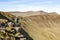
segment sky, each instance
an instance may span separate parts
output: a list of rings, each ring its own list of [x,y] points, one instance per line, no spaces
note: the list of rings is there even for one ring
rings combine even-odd
[[[60,0],[0,0],[0,11],[40,11],[41,10],[49,12],[55,12],[60,13]]]

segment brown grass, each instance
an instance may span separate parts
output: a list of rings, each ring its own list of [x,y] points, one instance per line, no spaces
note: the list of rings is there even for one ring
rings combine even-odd
[[[56,14],[58,15],[52,14],[54,15],[50,15],[46,14],[48,15],[38,15],[26,17],[23,17],[21,22],[22,24],[22,28],[35,40],[60,40],[60,15]]]

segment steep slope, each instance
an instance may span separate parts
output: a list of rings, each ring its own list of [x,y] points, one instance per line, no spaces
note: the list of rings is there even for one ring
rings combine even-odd
[[[7,12],[0,12],[0,18],[6,19],[12,21],[14,21],[12,20],[16,17],[15,16]]]
[[[25,17],[22,18],[21,23],[23,29],[35,40],[60,40],[60,15],[56,14],[58,15],[53,14],[53,15],[48,14],[50,15],[47,14],[45,15],[38,15]]]

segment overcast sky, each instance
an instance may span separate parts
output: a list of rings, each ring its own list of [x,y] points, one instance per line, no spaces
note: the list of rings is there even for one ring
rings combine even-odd
[[[0,11],[36,11],[41,10],[49,12],[56,12],[60,13],[60,0],[0,0]]]

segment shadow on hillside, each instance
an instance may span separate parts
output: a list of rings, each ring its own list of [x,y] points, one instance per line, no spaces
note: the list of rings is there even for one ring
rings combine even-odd
[[[22,29],[19,30],[21,30],[20,33],[24,35],[27,39],[25,40],[33,40],[29,35],[29,34]]]
[[[10,20],[5,16],[0,13],[0,19],[5,19],[9,21],[12,21]]]

